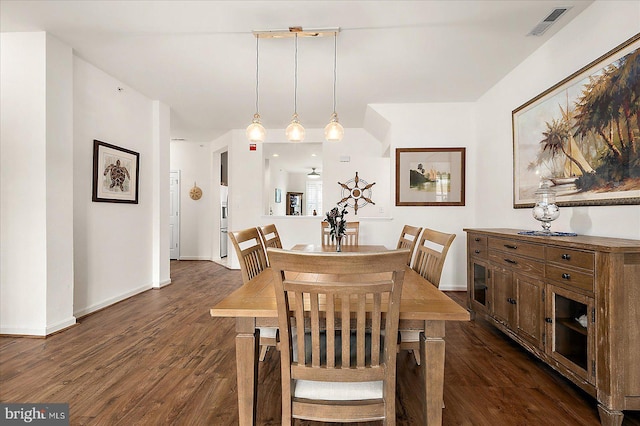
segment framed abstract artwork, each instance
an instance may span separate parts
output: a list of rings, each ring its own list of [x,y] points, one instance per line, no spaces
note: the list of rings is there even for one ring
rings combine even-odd
[[[94,139],[93,162],[93,192],[92,201],[97,202],[131,203],[138,204],[139,170],[139,153],[100,141]]]
[[[396,153],[396,206],[465,206],[465,148],[397,148]]]
[[[556,193],[556,203],[561,206],[640,204],[640,98],[640,33],[516,109],[512,112],[514,176],[513,208],[532,207],[535,203],[535,192],[542,182],[547,182]]]

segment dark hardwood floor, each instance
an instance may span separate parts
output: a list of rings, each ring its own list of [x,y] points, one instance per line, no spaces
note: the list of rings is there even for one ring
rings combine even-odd
[[[0,402],[66,402],[70,404],[70,424],[75,425],[237,425],[236,373],[233,319],[211,318],[208,309],[241,284],[240,272],[228,270],[212,262],[200,261],[173,261],[171,265],[172,285],[159,290],[148,291],[81,319],[77,326],[45,339],[0,337]],[[447,324],[444,425],[599,425],[595,400],[570,383],[481,319],[473,322]],[[400,352],[398,360],[397,420],[399,425],[419,424],[421,418],[417,370],[410,353]],[[258,424],[263,425],[279,425],[280,402],[279,353],[271,350],[259,368]],[[640,412],[627,412],[624,425],[640,426]],[[464,293],[448,293],[463,305]]]

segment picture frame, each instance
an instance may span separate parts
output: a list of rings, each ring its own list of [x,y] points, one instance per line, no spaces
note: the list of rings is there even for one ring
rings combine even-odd
[[[533,207],[535,203],[535,192],[544,180],[556,193],[556,203],[560,206],[582,206],[640,204],[640,142],[638,138],[640,117],[625,107],[625,102],[638,97],[640,58],[640,34],[637,34],[516,109],[512,113],[513,151],[513,208]],[[615,96],[608,96],[615,91]]]
[[[453,148],[396,148],[396,206],[465,206],[465,166],[466,148],[461,147]]]
[[[139,153],[98,140],[94,140],[93,159],[93,169],[92,202],[127,203],[138,204],[139,176]]]
[[[281,189],[279,188],[275,188],[275,203],[281,203]]]

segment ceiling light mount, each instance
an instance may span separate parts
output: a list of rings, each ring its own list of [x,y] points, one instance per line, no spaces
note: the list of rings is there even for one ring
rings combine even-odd
[[[303,37],[325,37],[337,35],[340,31],[340,27],[317,29],[304,29],[299,26],[294,26],[287,29],[275,30],[254,30],[253,33],[256,38],[280,38]]]

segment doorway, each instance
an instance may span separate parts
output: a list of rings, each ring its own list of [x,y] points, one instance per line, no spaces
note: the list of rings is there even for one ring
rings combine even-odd
[[[170,216],[169,220],[170,234],[170,259],[180,260],[180,219],[179,215],[180,207],[180,171],[170,171]]]

